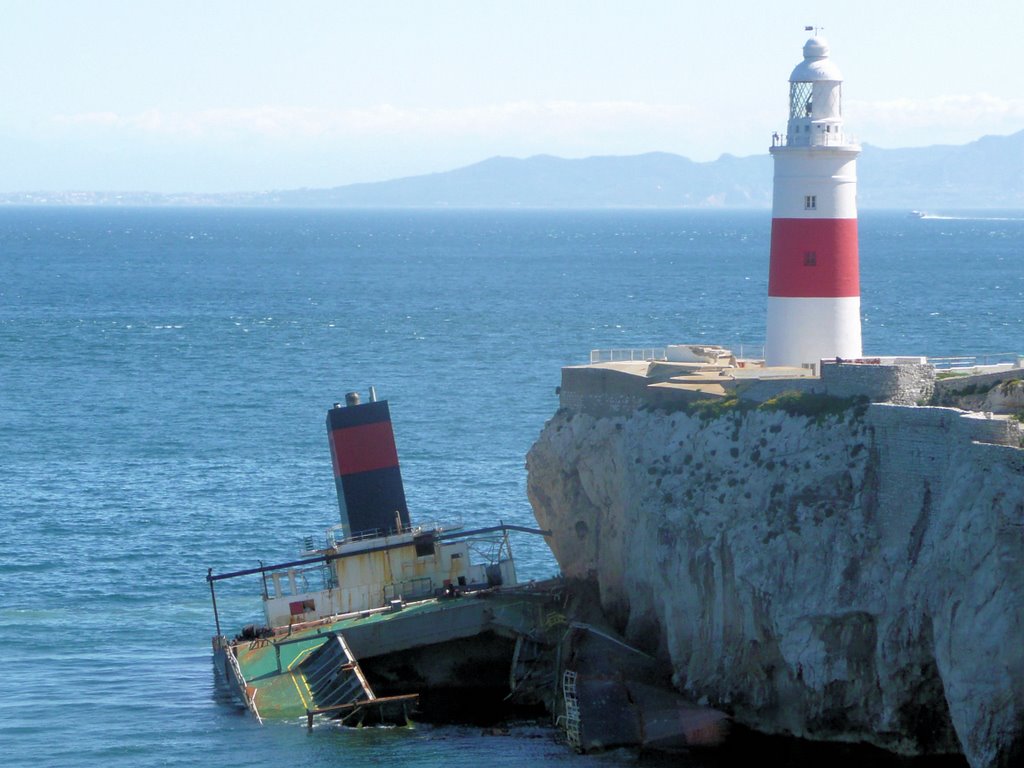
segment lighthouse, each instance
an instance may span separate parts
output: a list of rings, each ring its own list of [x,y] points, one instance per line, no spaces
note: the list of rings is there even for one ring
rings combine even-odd
[[[815,35],[804,44],[802,60],[790,74],[789,115],[785,136],[774,135],[770,153],[774,160],[773,201],[765,357],[768,366],[816,366],[822,358],[860,358],[862,351],[861,340],[856,191],[856,159],[861,147],[845,135],[842,117],[842,75],[830,56],[826,39]]]

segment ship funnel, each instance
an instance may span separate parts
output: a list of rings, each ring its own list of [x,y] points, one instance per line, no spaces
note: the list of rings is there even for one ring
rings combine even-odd
[[[328,411],[326,420],[342,525],[347,537],[383,535],[411,528],[387,400],[360,403],[358,392],[346,393],[346,406],[335,405]]]

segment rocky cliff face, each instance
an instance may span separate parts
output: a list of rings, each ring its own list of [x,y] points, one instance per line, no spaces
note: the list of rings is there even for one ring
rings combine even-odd
[[[552,546],[565,575],[595,579],[605,609],[631,640],[670,658],[678,687],[696,700],[730,711],[738,721],[761,731],[830,740],[861,740],[904,754],[964,753],[973,767],[1024,765],[1024,465],[1019,424],[947,408],[860,404],[825,397],[814,408],[767,405],[669,412],[650,410],[601,417],[565,407],[549,422],[528,455],[528,490],[539,524],[555,531]]]

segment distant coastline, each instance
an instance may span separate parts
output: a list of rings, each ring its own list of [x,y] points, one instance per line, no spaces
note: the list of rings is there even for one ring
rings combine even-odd
[[[383,181],[326,188],[220,193],[121,191],[33,191],[0,193],[0,205],[17,206],[334,208],[343,209],[397,208],[424,209],[769,209],[771,204],[772,161],[767,153],[741,158],[726,154],[714,161],[700,163],[669,153],[566,159],[543,155],[523,159],[496,157],[450,171]],[[857,166],[862,185],[858,202],[861,209],[898,209],[945,212],[957,210],[1024,210],[1024,130],[1008,136],[987,136],[965,145],[883,150],[866,144]]]

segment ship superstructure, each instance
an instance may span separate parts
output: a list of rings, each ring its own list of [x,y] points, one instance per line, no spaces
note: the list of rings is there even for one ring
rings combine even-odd
[[[521,655],[535,652],[545,633],[536,631],[558,590],[556,585],[518,585],[509,534],[515,531],[544,535],[545,531],[505,524],[473,528],[456,525],[413,525],[407,508],[388,403],[377,399],[372,389],[368,403],[353,392],[327,412],[327,426],[341,519],[320,537],[305,537],[298,559],[220,574],[207,573],[217,631],[213,641],[215,668],[219,677],[257,717],[325,716],[344,719],[404,720],[419,698],[443,690],[468,687],[507,699],[510,679],[522,699],[532,704],[528,688],[514,671]],[[248,625],[231,640],[222,633],[215,586],[225,580],[257,576],[261,578],[264,623]]]

